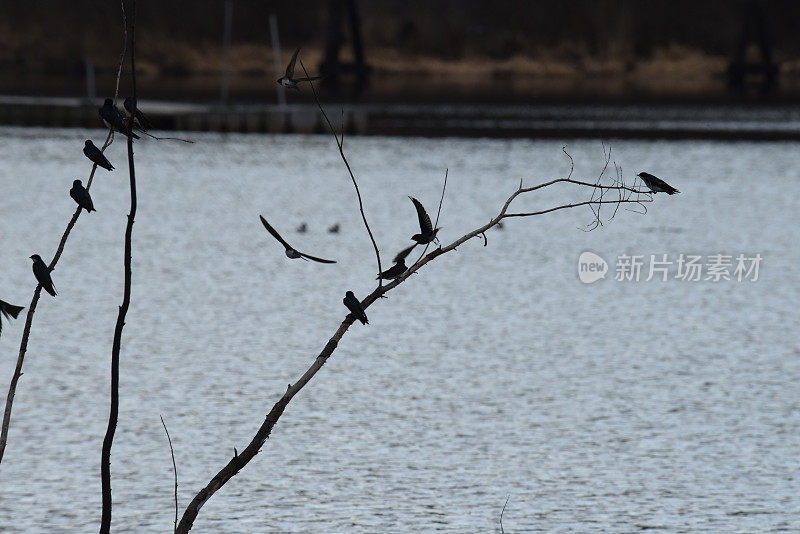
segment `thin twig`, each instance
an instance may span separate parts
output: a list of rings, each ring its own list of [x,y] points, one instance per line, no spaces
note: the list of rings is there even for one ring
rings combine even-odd
[[[110,462],[111,450],[118,419],[119,401],[119,367],[122,333],[130,303],[132,271],[132,231],[137,205],[132,127],[137,104],[135,49],[136,0],[132,0],[131,42],[131,68],[133,99],[133,109],[126,124],[130,195],[130,207],[124,239],[124,276],[123,299],[119,310],[114,332],[111,355],[111,404],[108,424],[101,451],[101,473],[102,507],[100,534],[109,534],[111,526],[112,504]]]
[[[169,432],[162,416],[160,416],[161,421],[168,439],[169,446],[173,465],[174,479],[174,497],[175,509],[174,528],[174,532],[178,531],[177,530],[178,512],[178,499],[177,495],[178,489],[178,479],[176,463],[174,453],[174,451]]]
[[[504,534],[503,521],[503,515],[506,508],[508,502],[510,498],[510,493],[507,497],[507,498],[501,511],[500,517],[499,521],[501,530],[501,534]]]
[[[357,194],[360,212],[374,249],[376,256],[378,268],[378,273],[383,272],[381,264],[380,252],[365,214],[363,203],[358,184],[343,150],[343,131],[342,134],[342,139],[340,140],[327,114],[322,106],[313,83],[309,81],[315,101],[323,116],[331,132],[334,137],[339,150],[340,155],[347,169],[355,188]],[[300,60],[301,66],[307,78],[311,78],[310,77],[301,59]],[[381,288],[383,281],[379,277],[378,282]]]

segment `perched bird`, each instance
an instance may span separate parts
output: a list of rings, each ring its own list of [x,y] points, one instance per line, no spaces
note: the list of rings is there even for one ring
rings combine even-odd
[[[75,179],[73,183],[70,193],[71,198],[76,201],[77,204],[88,212],[95,211],[92,200],[88,191],[84,187],[79,179]]]
[[[144,131],[150,129],[152,125],[148,117],[138,109],[138,105],[134,113],[134,102],[132,97],[127,97],[124,101],[124,108],[128,113],[129,115],[134,114],[134,124],[142,130]]]
[[[399,259],[392,267],[380,273],[375,279],[392,280],[399,278],[407,269],[404,258]]]
[[[299,233],[306,233],[307,231],[307,224],[304,222],[296,228],[296,231]]]
[[[319,258],[302,253],[291,247],[265,219],[260,214],[260,218],[262,223],[270,234],[278,240],[285,248],[285,252],[286,256],[292,259],[300,258],[307,259],[322,263],[336,263],[336,261]]]
[[[347,291],[345,296],[343,300],[343,304],[354,314],[356,319],[360,320],[364,325],[369,324],[369,322],[365,312],[362,307],[360,302],[355,296],[352,291]]]
[[[277,83],[287,88],[293,88],[299,90],[298,84],[302,82],[309,82],[317,80],[321,78],[321,76],[306,78],[294,78],[295,66],[300,49],[299,46],[295,51],[287,67],[284,75],[276,80]]]
[[[416,208],[421,232],[414,235],[410,238],[419,244],[427,244],[437,239],[436,235],[439,229],[439,228],[434,229],[432,225],[431,220],[421,203],[416,198],[408,196]]]
[[[91,140],[86,140],[83,152],[87,158],[97,165],[109,171],[115,170],[113,166],[99,148],[95,146]]]
[[[340,225],[337,223],[328,228],[328,233],[332,233],[335,234],[339,233],[340,229]]]
[[[19,306],[12,305],[4,301],[0,300],[0,314],[5,317],[9,319],[16,319],[18,315],[24,308]],[[0,317],[0,335],[2,332],[2,321]]]
[[[99,109],[99,113],[104,122],[107,127],[112,128],[127,136],[129,133],[135,139],[140,139],[137,134],[128,131],[127,125],[125,120],[118,109],[113,103],[112,99],[106,98],[103,106]]]
[[[670,195],[681,192],[657,177],[646,172],[640,172],[637,176],[639,176],[652,193],[665,192]]]
[[[393,258],[393,262],[396,263],[404,262],[405,259],[410,253],[417,245],[416,243],[402,250]]]
[[[47,292],[53,296],[56,296],[57,292],[52,281],[49,268],[38,254],[35,254],[29,257],[33,260],[32,269],[37,280]]]

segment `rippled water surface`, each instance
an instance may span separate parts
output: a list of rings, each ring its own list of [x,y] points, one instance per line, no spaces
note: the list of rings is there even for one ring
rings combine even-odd
[[[614,221],[590,233],[579,230],[592,219],[586,207],[507,222],[504,229],[488,231],[488,247],[478,238],[439,258],[369,309],[370,326],[354,325],[323,369],[290,405],[259,456],[203,507],[195,524],[195,532],[498,532],[501,507],[505,532],[763,532],[800,530],[800,344],[797,340],[800,253],[796,237],[799,175],[796,143],[609,142],[628,179],[641,169],[664,177],[683,192],[670,198],[660,194],[645,216],[621,210]],[[144,141],[136,145],[139,208],[134,229],[133,294],[123,338],[120,420],[112,458],[115,532],[167,532],[173,527],[172,464],[159,415],[163,415],[172,435],[179,475],[181,508],[252,435],[280,394],[306,370],[346,314],[340,299],[349,288],[362,297],[373,288],[376,267],[349,179],[329,136],[197,135],[195,144]],[[0,475],[0,532],[95,532],[100,516],[99,455],[107,418],[111,340],[122,291],[122,244],[129,199],[123,142],[116,142],[107,152],[117,171],[99,171],[91,191],[98,212],[80,217],[53,276],[59,295],[39,301]],[[570,166],[560,147],[567,144],[580,178],[595,179],[604,162],[600,141],[347,138],[345,142],[376,236],[387,259],[408,243],[417,221],[407,194],[417,197],[435,214],[445,168],[450,168],[439,236],[448,243],[492,217],[522,178],[528,184],[566,175]],[[49,260],[75,207],[67,193],[73,179],[86,177],[89,166],[80,151],[87,136],[99,144],[103,131],[0,129],[0,299],[28,306],[34,286],[28,256],[36,252]],[[676,259],[680,254],[762,255],[758,281],[645,281],[650,254]],[[335,266],[289,260],[257,220],[261,213],[298,249],[340,261]],[[0,377],[4,388],[11,376],[25,321],[4,324],[0,347]],[[518,200],[520,209],[536,209],[587,197],[577,186],[561,186]],[[578,281],[577,257],[589,249],[611,263],[607,278],[588,286]],[[614,281],[616,257],[623,254],[645,256],[642,281]],[[343,228],[338,235],[325,232],[335,222]],[[293,230],[304,221],[310,229],[303,235]]]

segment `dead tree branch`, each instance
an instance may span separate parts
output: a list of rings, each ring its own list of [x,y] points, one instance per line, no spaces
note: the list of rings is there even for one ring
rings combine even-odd
[[[209,483],[197,493],[185,510],[177,529],[178,534],[189,532],[202,506],[226,483],[256,456],[269,437],[274,426],[291,400],[314,376],[322,367],[337,347],[340,341],[356,318],[353,314],[348,314],[308,369],[294,384],[290,384],[281,398],[276,402],[247,446],[240,453],[236,453],[221,470],[214,475]],[[509,206],[521,194],[533,192],[558,183],[567,182],[592,189],[602,188],[612,191],[630,191],[634,193],[643,193],[624,184],[604,185],[565,178],[561,178],[530,187],[523,187],[522,183],[506,200],[498,214],[487,223],[465,234],[448,245],[436,249],[428,253],[418,260],[400,277],[384,285],[380,285],[362,300],[361,305],[365,310],[388,292],[405,281],[409,276],[437,257],[455,249],[467,241],[482,234],[506,217],[525,217],[544,214],[563,209],[587,205],[595,206],[599,203],[632,203],[651,202],[652,198],[647,199],[593,200],[565,204],[534,212],[507,213]]]
[[[173,531],[176,532],[177,530],[178,514],[178,499],[177,495],[178,489],[178,477],[174,451],[169,432],[162,416],[160,416],[161,421],[165,431],[167,437],[171,455],[173,465],[174,479],[174,498],[175,508],[174,527]]]
[[[0,430],[0,462],[1,464],[7,443],[14,398],[17,384],[22,374],[22,369],[27,349],[34,313],[39,300],[42,287],[37,283],[31,302],[28,307],[24,329],[14,373],[10,384],[3,416],[2,426]],[[67,240],[81,213],[82,209],[79,205],[61,237],[55,254],[48,266],[49,270],[53,271],[63,252]],[[119,82],[127,43],[127,33],[125,33],[121,55],[115,83],[115,101],[118,95]],[[113,129],[109,129],[109,132],[101,149],[103,153],[113,141]],[[97,165],[93,164],[87,181],[86,190],[90,190],[97,167]]]
[[[111,526],[112,502],[110,464],[111,449],[117,424],[119,404],[119,361],[122,333],[127,312],[130,304],[131,282],[132,230],[137,207],[133,142],[132,128],[137,102],[135,49],[136,0],[132,1],[131,42],[131,67],[133,98],[134,106],[127,124],[127,148],[129,171],[130,199],[130,210],[127,221],[124,242],[124,279],[123,300],[119,310],[112,346],[111,365],[111,402],[108,426],[102,445],[101,460],[102,513],[100,530],[101,534],[109,534]],[[124,0],[123,3],[122,1],[124,19]]]

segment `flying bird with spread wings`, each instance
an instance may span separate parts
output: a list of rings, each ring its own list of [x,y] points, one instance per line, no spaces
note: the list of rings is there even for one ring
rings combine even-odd
[[[285,252],[286,256],[292,259],[302,258],[322,263],[336,263],[336,261],[324,259],[312,256],[298,251],[289,245],[269,223],[260,214],[260,220],[269,233],[285,247]]]
[[[312,77],[296,78],[294,77],[295,67],[300,49],[299,46],[295,51],[287,67],[284,75],[276,80],[278,84],[287,88],[291,88],[299,90],[298,84],[302,82],[309,82],[317,80],[321,78],[321,76]]]
[[[408,196],[415,206],[417,212],[420,228],[420,233],[413,235],[411,239],[415,241],[418,244],[427,244],[433,241],[437,240],[436,234],[438,233],[439,228],[434,229],[429,216],[420,202],[416,198]]]

